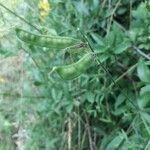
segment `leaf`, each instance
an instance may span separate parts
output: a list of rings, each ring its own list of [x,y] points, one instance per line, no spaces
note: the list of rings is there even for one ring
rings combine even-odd
[[[118,116],[119,116],[125,112],[127,108],[124,106],[122,106],[118,108],[113,112],[112,113],[113,115]]]
[[[113,45],[115,41],[115,35],[113,31],[111,32],[105,37],[105,41],[106,45],[107,46],[111,48]]]
[[[73,109],[73,104],[69,104],[66,108],[67,113],[71,113],[71,112]]]
[[[53,88],[51,91],[51,95],[54,100],[58,99],[57,98],[56,90]]]
[[[44,84],[43,82],[37,80],[32,83],[36,86],[40,86]]]
[[[141,3],[137,9],[138,10],[133,10],[132,13],[135,18],[142,19],[142,20],[147,17],[148,12],[149,13],[147,8],[146,7],[146,3]]]
[[[125,7],[120,7],[117,12],[117,14],[122,15],[127,11],[127,8]]]
[[[141,95],[150,94],[150,85],[148,85],[144,86],[142,89],[141,87],[140,94]]]
[[[99,7],[100,9],[99,4],[100,3],[99,0],[92,0],[94,1],[89,1],[90,4],[89,5],[91,6],[91,11],[95,17],[96,16],[97,16],[99,12]],[[90,3],[90,2],[91,2],[92,3]]]
[[[112,129],[112,133],[111,131],[110,133],[105,135],[101,141],[101,143],[99,149],[100,150],[106,150],[106,148],[109,144],[115,137],[117,132],[118,132],[118,130],[116,127],[113,131]]]
[[[74,3],[76,8],[79,13],[79,14],[87,16],[89,15],[89,11],[87,5],[81,1],[82,2],[76,2]]]
[[[123,29],[121,25],[119,25],[115,20],[112,27],[113,32],[115,36],[115,45],[121,44],[123,41],[125,36],[125,32],[124,34]]]
[[[115,51],[114,49],[115,54],[119,54],[128,49],[131,45],[130,41],[128,40],[126,40],[120,44],[116,46]]]
[[[120,135],[116,137],[108,144],[108,147],[107,145],[106,150],[114,150],[118,149],[119,146],[124,139],[124,137]]]
[[[94,7],[98,7],[99,5],[99,0],[93,0],[93,5]]]
[[[74,102],[74,106],[78,107],[80,104],[80,102],[76,100]]]
[[[107,60],[110,56],[106,53],[99,55],[98,57],[101,62],[103,62]]]
[[[150,83],[150,71],[148,67],[146,65],[143,59],[140,59],[138,63],[137,70],[138,75],[141,81],[147,82]]]
[[[122,94],[120,94],[117,98],[115,104],[115,109],[119,108],[117,107],[120,106],[125,100],[125,96]]]
[[[143,109],[143,108],[148,107],[150,106],[150,85],[148,85],[144,86],[142,89],[141,87],[140,94],[140,98],[138,99],[138,103],[139,107]]]
[[[129,39],[133,42],[135,42],[137,37],[138,31],[140,29],[136,28],[131,29],[128,33]]]
[[[142,109],[149,106],[150,104],[150,99],[149,101],[150,96],[149,94],[149,96],[145,96],[139,99],[138,100],[138,104],[141,109]]]
[[[90,92],[86,94],[86,99],[89,101],[87,102],[93,103],[95,99],[95,95],[91,92]]]
[[[144,120],[146,120],[146,122],[150,124],[150,115],[147,113],[144,112],[142,113],[141,114]]]
[[[94,40],[98,45],[103,46],[104,46],[104,39],[103,41],[102,37],[95,33],[91,33],[91,35]]]

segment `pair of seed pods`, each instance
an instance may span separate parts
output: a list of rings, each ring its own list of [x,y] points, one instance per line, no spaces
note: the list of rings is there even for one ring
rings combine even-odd
[[[23,41],[32,45],[36,45],[42,47],[52,48],[59,49],[63,49],[67,47],[75,45],[79,43],[81,43],[81,41],[70,37],[54,36],[46,36],[34,34],[32,33],[19,28],[16,28],[16,34],[19,39]],[[62,79],[67,80],[71,80],[78,77],[79,76],[88,69],[91,64],[91,63],[93,59],[93,55],[91,52],[87,52],[82,58],[76,62],[69,65],[59,66],[57,66],[53,67],[53,71],[54,70],[59,74]]]

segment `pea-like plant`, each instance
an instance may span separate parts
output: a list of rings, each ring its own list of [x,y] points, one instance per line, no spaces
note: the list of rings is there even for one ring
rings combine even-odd
[[[8,3],[0,2],[0,58],[2,58],[0,64],[0,149],[8,150],[12,149],[37,150],[119,150],[149,150],[150,144],[150,70],[150,36],[150,5],[149,1],[124,0],[95,0],[91,1],[67,0],[56,1],[48,0],[36,0],[30,1],[16,0],[12,0],[13,8]],[[14,66],[15,76],[11,71],[7,76],[3,68],[8,71],[10,66]],[[20,70],[16,72],[17,66],[22,65]],[[10,64],[8,58],[13,59]],[[14,55],[17,60],[15,65]]]

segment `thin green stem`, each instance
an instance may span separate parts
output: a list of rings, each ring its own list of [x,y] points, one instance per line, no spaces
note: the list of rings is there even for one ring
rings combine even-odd
[[[28,98],[35,99],[44,99],[48,98],[48,99],[51,97],[39,96],[25,95],[20,95],[16,94],[16,95],[9,93],[0,93],[0,96],[6,97],[17,98],[22,98],[27,99],[25,98],[30,99]]]
[[[31,26],[41,33],[41,30],[37,28],[37,27],[26,20],[22,17],[17,14],[5,6],[1,3],[0,4],[1,8],[2,7],[9,12],[17,17],[24,22],[30,26]]]
[[[120,80],[130,72],[134,70],[137,66],[137,63],[131,67],[125,72],[115,80],[115,83],[119,82]],[[113,81],[108,88],[111,88],[115,85]]]

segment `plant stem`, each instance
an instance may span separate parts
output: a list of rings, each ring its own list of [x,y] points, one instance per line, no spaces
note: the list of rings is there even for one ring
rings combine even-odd
[[[138,48],[139,47],[133,46],[134,50],[140,55],[149,60],[150,60],[150,57]]]
[[[72,129],[71,120],[69,116],[68,121],[68,150],[71,150],[71,146],[72,134]]]
[[[116,83],[119,81],[130,72],[134,70],[137,66],[137,63],[131,67],[125,72],[115,80],[115,84]],[[111,88],[115,85],[113,81],[108,88]]]
[[[118,0],[117,4],[116,4],[114,9],[113,10],[110,18],[109,21],[107,32],[108,35],[109,32],[112,24],[113,18],[113,17],[116,11],[120,4],[121,0]]]
[[[90,150],[94,150],[93,147],[92,137],[91,134],[89,122],[87,114],[85,114],[86,123],[87,125],[87,129],[89,141]]]
[[[37,28],[37,27],[26,20],[22,17],[17,14],[5,6],[1,3],[0,4],[1,8],[2,7],[9,12],[17,17],[24,22],[30,26],[31,26],[41,33],[41,30]]]

